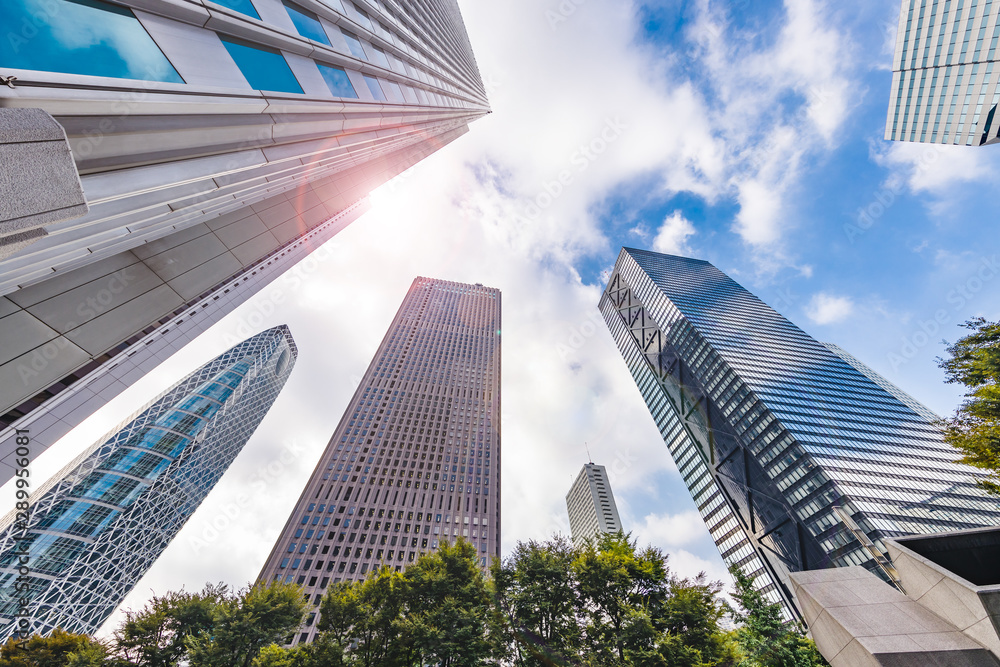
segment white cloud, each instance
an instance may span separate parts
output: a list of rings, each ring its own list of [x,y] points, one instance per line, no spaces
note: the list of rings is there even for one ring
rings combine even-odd
[[[822,292],[814,295],[806,309],[806,316],[815,323],[822,325],[839,322],[850,316],[854,311],[854,304],[850,298],[842,296],[835,296],[828,293]]]
[[[633,528],[633,534],[638,540],[640,544],[652,544],[664,549],[687,545],[698,540],[704,539],[708,534],[704,521],[698,512],[694,510],[690,510],[677,514],[658,514],[650,513],[645,516],[642,523]]]
[[[873,148],[872,157],[875,162],[891,170],[884,187],[898,191],[903,183],[913,192],[924,192],[940,195],[962,183],[985,181],[995,179],[1000,163],[993,152],[976,147],[894,141]]]
[[[684,217],[681,211],[677,210],[667,217],[660,228],[652,244],[652,249],[658,252],[676,255],[689,255],[691,251],[687,244],[687,238],[695,234],[695,229],[692,223]]]

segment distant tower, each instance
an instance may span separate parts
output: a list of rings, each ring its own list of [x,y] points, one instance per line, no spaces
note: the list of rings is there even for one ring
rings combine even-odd
[[[72,632],[94,634],[165,549],[230,466],[267,413],[291,373],[298,352],[287,326],[279,326],[255,335],[195,370],[73,461],[31,496],[30,515],[12,509],[0,522],[0,643],[15,634],[46,634],[59,627]]]
[[[578,544],[587,538],[592,538],[602,533],[615,533],[621,531],[622,527],[611,487],[604,466],[589,462],[582,469],[566,497],[567,507],[573,541]]]
[[[263,581],[281,580],[300,585],[314,608],[291,643],[305,643],[315,638],[319,601],[330,583],[361,580],[383,565],[400,570],[445,542],[464,538],[475,546],[483,570],[500,554],[500,433],[501,293],[494,288],[419,277],[415,279],[258,577]]]

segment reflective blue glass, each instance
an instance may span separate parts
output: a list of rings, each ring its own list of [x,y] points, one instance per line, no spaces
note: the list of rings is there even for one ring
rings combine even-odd
[[[33,497],[33,512],[25,527],[9,521],[0,525],[0,644],[17,629],[15,594],[17,571],[5,566],[16,556],[23,541],[32,556],[31,574],[30,631],[46,634],[58,625],[72,632],[94,633],[155,561],[232,463],[273,403],[291,371],[296,349],[286,327],[277,327],[254,336],[197,369],[149,405],[107,439],[100,440]],[[188,412],[216,406],[201,395],[209,388],[220,389],[219,398],[226,405],[211,420]]]
[[[332,45],[321,23],[316,15],[292,3],[285,2],[284,5],[293,23],[300,34],[307,38],[328,45]]]
[[[758,580],[768,594],[783,590],[771,573],[861,564],[885,578],[889,576],[864,544],[866,539],[881,551],[884,539],[906,534],[997,525],[1000,508],[975,486],[979,471],[953,463],[954,453],[933,424],[936,415],[837,346],[817,342],[707,262],[624,248],[601,302],[601,310],[725,561]],[[784,591],[781,595],[792,613],[796,604]],[[755,562],[742,563],[743,555],[757,554]],[[726,500],[716,503],[705,495],[714,493]]]
[[[317,63],[317,66],[331,92],[335,97],[350,98],[358,98],[356,91],[347,74],[343,69],[324,65]]]
[[[359,23],[370,31],[374,32],[374,28],[370,18],[366,12],[355,4],[352,4],[353,7],[357,15],[357,19]]]
[[[364,76],[364,78],[368,87],[376,101],[387,101],[378,80],[372,77]]]
[[[347,43],[352,55],[358,59],[367,61],[368,59],[366,55],[361,42],[355,35],[345,30],[341,30],[342,33]]]
[[[244,14],[256,19],[260,20],[260,17],[252,3],[251,0],[211,0],[215,3]]]
[[[226,48],[253,89],[292,93],[303,93],[302,89],[284,58],[279,52],[251,46],[227,37],[220,36]]]
[[[98,0],[3,0],[0,4],[0,24],[5,34],[0,40],[0,66],[8,68],[178,83],[185,83],[130,10]]]

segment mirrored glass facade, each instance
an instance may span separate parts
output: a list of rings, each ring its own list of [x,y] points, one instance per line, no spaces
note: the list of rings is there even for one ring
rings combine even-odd
[[[1000,95],[997,47],[1000,40],[1000,3],[993,0],[902,0],[893,67],[893,76],[885,139],[892,140],[967,145],[983,145],[997,142],[1000,119],[995,117]]]
[[[286,326],[259,333],[204,365],[149,404],[123,426],[87,450],[31,496],[28,514],[11,511],[0,524],[0,642],[17,634],[47,633],[58,627],[74,632],[94,634],[150,567],[233,462],[272,405],[292,370],[298,352]]]
[[[4,0],[0,5],[0,26],[4,26],[5,35],[0,41],[0,65],[7,68],[130,79],[180,83],[184,81],[130,9],[98,0]]]
[[[600,304],[602,313],[724,560],[755,578],[758,586],[770,599],[785,602],[790,616],[798,616],[787,582],[787,572],[859,564],[890,580],[883,539],[896,536],[1000,525],[1000,504],[974,487],[979,471],[953,462],[957,456],[932,425],[933,413],[837,347],[822,345],[707,262],[624,248]]]
[[[403,569],[447,540],[465,539],[477,549],[483,570],[500,554],[500,363],[501,294],[495,288],[417,277],[406,296],[260,574],[261,581],[281,580],[302,586],[314,610],[292,640],[296,644],[315,639],[321,596],[331,583],[362,580],[380,566]]]

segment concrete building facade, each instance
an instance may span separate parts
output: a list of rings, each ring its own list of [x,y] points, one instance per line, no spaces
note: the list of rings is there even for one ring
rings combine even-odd
[[[465,133],[469,123],[490,111],[456,0],[421,1],[261,0],[87,0],[12,0],[0,4],[0,24],[14,27],[0,45],[0,158],[5,164],[0,219],[0,411],[2,425],[10,425],[215,290],[254,272],[260,261],[357,205],[370,191]]]
[[[274,308],[278,308],[289,294],[326,256],[319,247],[368,209],[367,200],[362,200],[305,234],[294,238],[261,259],[231,280],[181,307],[160,322],[130,339],[116,355],[106,354],[107,359],[93,364],[93,368],[71,384],[60,386],[60,391],[44,392],[45,401],[25,414],[18,416],[0,431],[0,485],[5,483],[15,474],[16,436],[27,433],[31,440],[31,456],[36,456],[57,441],[90,415],[240,305],[269,285],[266,298],[261,304],[259,313],[252,313],[231,332],[234,341],[251,333]],[[48,358],[40,353],[34,360],[41,368]]]
[[[566,497],[566,501],[572,539],[577,545],[589,538],[595,538],[602,533],[616,533],[622,530],[622,526],[605,466],[588,462],[581,470]]]
[[[1000,7],[989,0],[959,0],[951,2],[932,0],[902,0],[893,65],[893,74],[885,136],[887,140],[978,146],[999,142],[1000,118],[995,117],[1000,100],[1000,70],[997,66],[1000,35]]]
[[[0,640],[48,633],[58,627],[73,632],[94,634],[135,586],[221,478],[266,415],[292,371],[298,351],[287,327],[279,326],[255,335],[200,367],[138,411],[121,426],[98,441],[32,494],[26,510],[15,508],[0,521]]]
[[[330,583],[360,580],[382,565],[400,570],[439,546],[441,540],[467,539],[477,550],[484,570],[500,552],[501,493],[500,364],[501,295],[498,289],[427,278],[415,279],[280,535],[258,578],[263,581],[282,580],[302,586],[313,608],[292,643],[308,642],[315,638],[320,599]]]
[[[599,305],[605,319],[726,564],[743,570],[771,600],[784,602],[791,616],[802,618],[790,587],[789,572],[861,565],[886,581],[893,580],[884,540],[901,536],[1000,525],[1000,505],[975,486],[983,472],[954,463],[955,454],[932,423],[932,413],[906,394],[850,356],[837,354],[835,346],[822,345],[707,262],[628,248],[623,249]]]
[[[792,573],[794,592],[801,605],[818,648],[833,667],[876,667],[884,664],[899,667],[923,667],[928,664],[949,667],[1000,667],[1000,527],[893,539],[886,542],[897,577],[898,590],[881,581],[862,567]]]

